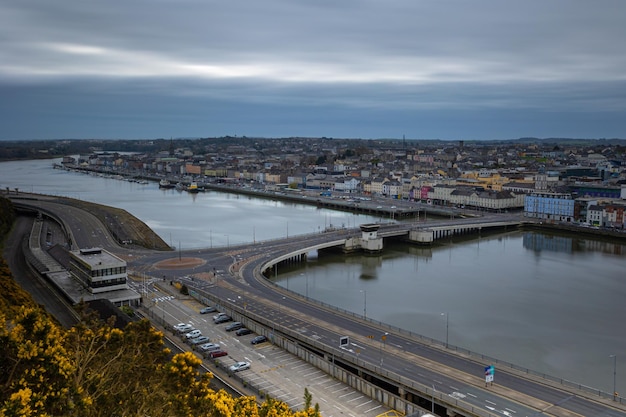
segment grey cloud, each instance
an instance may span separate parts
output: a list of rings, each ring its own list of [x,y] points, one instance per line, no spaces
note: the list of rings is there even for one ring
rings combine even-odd
[[[581,120],[604,123],[595,127],[602,137],[607,129],[616,134],[626,126],[615,116],[626,109],[624,69],[626,65],[626,8],[621,0],[606,0],[599,4],[581,0],[505,2],[490,0],[470,2],[462,0],[323,1],[247,0],[234,2],[145,0],[98,2],[25,0],[0,3],[0,91],[10,92],[15,106],[0,94],[0,106],[14,116],[4,135],[60,136],[52,132],[69,123],[83,127],[61,131],[74,134],[91,129],[114,137],[116,132],[156,132],[149,126],[171,131],[164,136],[192,136],[195,128],[199,135],[227,134],[239,127],[254,136],[254,130],[292,135],[302,131],[323,133],[319,126],[328,127],[328,136],[337,136],[332,127],[348,136],[376,137],[410,126],[422,125],[431,137],[455,137],[506,132],[507,122],[512,134],[536,136],[557,130],[568,131],[575,125],[582,130]],[[38,126],[19,125],[31,108]],[[498,123],[473,123],[497,118]],[[155,121],[150,114],[166,114]],[[469,132],[452,126],[468,126]],[[519,120],[537,120],[536,125]]]

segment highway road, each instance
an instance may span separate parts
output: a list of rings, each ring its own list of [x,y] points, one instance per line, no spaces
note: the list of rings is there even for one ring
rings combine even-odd
[[[347,315],[281,290],[270,283],[258,273],[259,266],[271,259],[298,249],[326,241],[360,235],[360,230],[344,230],[235,247],[188,251],[179,253],[151,251],[117,246],[104,227],[91,215],[80,210],[73,211],[54,203],[41,201],[36,204],[42,209],[52,212],[65,221],[79,247],[101,246],[127,260],[129,269],[168,279],[179,279],[203,272],[216,277],[206,282],[197,278],[186,281],[188,285],[203,288],[226,303],[244,303],[249,314],[274,319],[275,325],[300,334],[303,341],[314,340],[327,346],[329,353],[336,350],[341,336],[349,335],[353,344],[341,353],[341,359],[374,371],[389,381],[400,381],[407,386],[433,388],[436,393],[450,403],[457,402],[474,415],[512,416],[533,416],[537,415],[626,417],[625,408],[615,401],[510,370],[498,369],[494,386],[484,386],[484,368],[487,364],[463,355],[459,355],[440,346],[426,343],[410,334],[352,315]],[[166,268],[158,267],[159,262],[178,258],[196,258],[202,261],[201,266],[174,268],[170,265]],[[381,336],[387,332],[385,343],[381,343]]]
[[[21,247],[23,240],[27,238],[32,230],[33,220],[25,217],[18,217],[11,233],[5,242],[3,256],[13,274],[15,281],[25,290],[29,293],[38,304],[46,306],[47,311],[55,317],[61,325],[68,328],[78,323],[78,314],[68,304],[66,300],[56,290],[52,288],[51,284],[38,275],[27,263],[24,257]]]
[[[301,409],[304,403],[304,389],[307,388],[313,397],[313,402],[318,403],[323,416],[328,417],[338,416],[355,417],[374,417],[390,409],[369,398],[356,390],[340,382],[306,362],[268,342],[254,345],[249,342],[256,334],[238,336],[233,332],[226,332],[225,327],[231,323],[214,324],[211,318],[214,313],[202,315],[198,313],[203,304],[187,297],[183,297],[159,279],[151,279],[144,282],[137,280],[132,282],[133,287],[145,294],[147,307],[153,320],[158,321],[164,320],[171,326],[177,323],[184,322],[191,324],[214,343],[218,343],[229,355],[218,358],[218,364],[212,364],[211,369],[229,383],[241,380],[246,382],[245,386],[246,392],[253,387],[257,392],[262,391],[273,398],[283,401],[295,410]],[[228,367],[238,361],[247,361],[251,363],[251,369],[231,375],[227,372]],[[178,339],[178,345],[186,346],[181,342],[180,336],[167,332],[169,339]],[[245,393],[251,396],[254,391]]]

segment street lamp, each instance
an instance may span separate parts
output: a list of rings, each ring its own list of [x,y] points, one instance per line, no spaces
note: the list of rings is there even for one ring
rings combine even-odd
[[[611,355],[608,357],[613,358],[613,396],[615,402],[617,399],[616,382],[616,365],[617,355]]]
[[[432,393],[431,410],[432,414],[434,414],[434,404],[435,406],[434,395],[436,390],[434,384],[432,384],[433,391]]]
[[[304,272],[305,273],[301,273],[300,276],[304,275],[305,277],[305,296],[308,300],[309,294],[309,288],[308,277],[308,273]],[[288,278],[287,281],[287,289],[289,289],[288,282]]]
[[[446,317],[446,332],[445,347],[448,348],[449,344],[448,345],[449,337],[449,313],[441,313],[442,317],[444,314]]]
[[[364,306],[363,310],[364,314],[363,313],[364,318],[367,318],[367,303],[366,290],[364,289],[359,291],[364,294]]]
[[[278,304],[279,314],[277,318],[276,316],[272,322],[272,337],[275,341],[275,332],[276,324],[277,320],[281,319],[282,315],[282,304],[286,298],[287,297],[283,296]]]
[[[278,318],[280,319],[282,316],[282,304],[286,298],[287,297],[283,296],[280,301],[278,306],[279,308],[279,313]]]
[[[383,352],[384,348],[383,347],[385,343],[386,345],[386,339],[389,333],[387,332],[386,332],[381,336],[380,349],[380,363],[382,368],[383,362]]]

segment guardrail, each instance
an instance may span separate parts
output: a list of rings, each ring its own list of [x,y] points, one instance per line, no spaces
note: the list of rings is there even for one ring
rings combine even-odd
[[[372,364],[344,350],[327,345],[289,329],[249,310],[230,301],[222,299],[198,287],[194,281],[183,278],[191,296],[203,303],[217,305],[232,316],[244,318],[262,326],[272,332],[272,336],[280,334],[284,337],[303,342],[316,349],[368,372],[384,378],[421,395],[425,398],[437,399],[441,405],[468,413],[476,417],[494,417],[499,416],[457,398],[451,397],[446,394],[434,391],[430,387],[416,382],[384,369],[378,365]],[[418,408],[417,404],[412,404],[413,407]]]
[[[378,376],[394,382],[427,398],[438,400],[440,404],[459,409],[481,417],[491,417],[497,415],[476,407],[458,398],[451,397],[447,394],[439,393],[431,387],[416,382],[386,370],[381,366],[367,362],[352,354],[348,354],[343,350],[316,341],[282,326],[269,318],[258,315],[232,302],[220,298],[197,287],[196,282],[189,280],[185,280],[187,285],[191,289],[190,294],[205,304],[216,304],[225,309],[230,310],[231,314],[235,314],[257,323],[274,332],[280,333],[286,337],[304,342],[317,349]],[[289,292],[291,297],[298,298],[354,319],[366,321],[384,330],[388,330],[400,336],[404,335],[425,344],[436,346],[449,351],[461,353],[482,364],[490,364],[542,379],[564,388],[576,389],[584,393],[606,399],[613,399],[620,404],[624,404],[624,397],[615,397],[609,393],[561,378],[559,378],[486,355],[481,354],[453,345],[444,342],[375,320],[363,316],[320,301],[305,297],[280,286],[280,292]],[[270,282],[269,285],[276,285]]]

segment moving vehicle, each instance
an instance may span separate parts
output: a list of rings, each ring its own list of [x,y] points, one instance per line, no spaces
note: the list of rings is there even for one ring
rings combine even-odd
[[[266,342],[267,341],[267,337],[263,335],[260,335],[255,337],[249,342],[253,345],[254,345]]]
[[[250,363],[248,362],[237,362],[229,367],[229,370],[232,372],[238,372],[244,370],[250,369]]]

